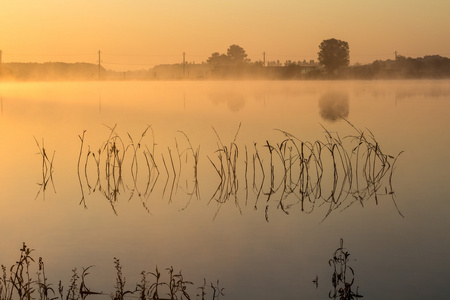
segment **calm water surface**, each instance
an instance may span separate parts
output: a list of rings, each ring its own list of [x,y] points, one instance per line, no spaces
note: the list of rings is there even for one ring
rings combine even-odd
[[[333,271],[328,263],[342,238],[350,256],[350,264],[355,273],[355,285],[366,299],[444,299],[448,292],[450,207],[448,182],[450,139],[450,81],[286,82],[123,82],[79,83],[0,83],[0,224],[1,240],[0,263],[10,267],[17,259],[23,242],[35,249],[34,256],[45,259],[47,278],[56,286],[59,280],[68,285],[73,270],[94,265],[87,283],[92,290],[108,293],[114,291],[115,275],[113,257],[120,258],[128,288],[133,289],[140,279],[140,272],[173,267],[194,283],[192,296],[205,277],[208,282],[219,280],[227,299],[326,299],[332,289],[331,278]],[[340,137],[348,154],[359,144],[344,136],[359,134],[338,116],[343,116],[369,138],[373,134],[382,152],[395,157],[401,152],[389,182],[391,170],[380,180],[378,194],[355,202],[345,182],[345,171],[338,169],[338,188],[333,189],[333,168],[330,155],[323,155],[322,197],[300,202],[300,194],[283,195],[281,185],[299,178],[299,169],[284,171],[277,151],[270,154],[268,145],[276,147],[292,136],[284,161],[292,161],[300,142],[327,142],[327,131],[334,137]],[[124,164],[107,169],[108,151],[97,152],[114,144]],[[52,178],[45,171],[40,151],[43,147],[53,163]],[[336,190],[343,193],[335,208],[326,198]],[[230,153],[230,165],[222,160],[226,153]],[[318,288],[312,281],[318,276]],[[198,153],[196,164],[192,153]]]

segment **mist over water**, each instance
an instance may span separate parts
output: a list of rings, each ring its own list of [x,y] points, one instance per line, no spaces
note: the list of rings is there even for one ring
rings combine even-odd
[[[156,265],[165,277],[170,266],[196,284],[189,288],[194,298],[205,277],[208,285],[219,281],[227,299],[298,299],[320,299],[326,298],[333,289],[331,281],[333,269],[328,263],[343,239],[346,250],[351,254],[349,264],[354,271],[355,286],[365,298],[376,299],[388,298],[405,299],[443,298],[446,294],[447,252],[450,242],[446,230],[449,226],[446,175],[450,163],[446,151],[450,145],[447,132],[450,95],[449,81],[401,81],[196,81],[0,83],[1,112],[0,117],[0,223],[4,245],[0,254],[0,263],[9,268],[18,258],[22,242],[35,249],[33,258],[43,257],[47,278],[56,286],[60,280],[68,287],[73,268],[81,269],[93,265],[86,282],[93,291],[114,292],[115,275],[114,257],[120,259],[128,288],[133,290],[143,270],[154,272]],[[354,179],[358,170],[358,194],[352,193],[357,187],[355,180],[349,181],[350,168]],[[392,168],[383,167],[379,157],[384,158]],[[410,287],[426,285],[427,289],[415,290]],[[371,142],[360,146],[363,137]],[[301,168],[310,172],[302,177]],[[345,159],[346,153],[351,162],[351,168]],[[43,148],[48,158],[43,160]]]

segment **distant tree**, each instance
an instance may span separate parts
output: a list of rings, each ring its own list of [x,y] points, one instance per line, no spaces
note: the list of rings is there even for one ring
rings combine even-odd
[[[227,50],[227,55],[230,59],[233,64],[239,64],[249,62],[249,59],[247,59],[247,54],[246,54],[244,49],[238,45],[232,44]]]
[[[298,64],[294,61],[288,60],[286,60],[284,64],[284,66],[287,66],[296,65]]]
[[[250,60],[248,59],[244,49],[241,47],[237,45],[231,45],[227,50],[227,54],[220,54],[219,52],[215,52],[211,54],[211,56],[207,59],[207,63],[217,65],[239,65],[244,63],[248,63]]]
[[[207,59],[207,63],[215,65],[226,65],[230,64],[230,59],[227,55],[223,54],[220,54],[219,52],[215,52]]]
[[[318,56],[319,64],[324,66],[328,73],[332,74],[338,69],[349,65],[349,46],[347,42],[339,40],[332,38],[333,39],[324,40],[319,46],[320,51],[318,52]]]
[[[260,60],[253,62],[253,65],[257,66],[262,67],[264,66],[264,62]]]

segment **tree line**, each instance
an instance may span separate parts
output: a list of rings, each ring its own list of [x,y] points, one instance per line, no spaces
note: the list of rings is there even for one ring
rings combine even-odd
[[[356,65],[349,67],[343,71],[342,78],[375,79],[399,79],[403,78],[410,79],[429,79],[450,78],[450,60],[449,58],[436,55],[430,55],[416,58],[406,57],[398,55],[395,60],[377,60],[372,63],[364,65]]]
[[[318,57],[318,64],[310,66],[300,65],[288,60],[276,74],[277,79],[301,78],[306,79],[383,79],[409,78],[413,79],[424,78],[450,78],[450,59],[437,55],[430,55],[422,57],[414,58],[397,55],[395,60],[377,60],[371,63],[363,65],[359,64],[350,66],[350,48],[348,42],[333,38],[322,41],[319,46]],[[232,66],[236,69],[249,68],[252,64],[248,58],[244,49],[237,45],[231,45],[228,49],[226,54],[213,53],[208,59],[208,63],[223,71],[223,69]],[[263,62],[257,61],[252,65],[262,67]],[[271,74],[270,68],[266,68],[264,72],[266,76]],[[277,68],[281,65],[277,63]]]
[[[0,80],[89,80],[110,79],[115,80],[138,79],[142,80],[175,79],[274,79],[374,79],[409,78],[450,78],[450,59],[437,55],[431,55],[420,58],[414,58],[398,55],[395,60],[377,60],[372,63],[363,65],[358,64],[350,66],[350,48],[348,42],[333,38],[322,41],[318,47],[318,63],[299,63],[287,61],[283,64],[279,62],[273,63],[268,63],[261,61],[251,62],[244,48],[235,44],[230,45],[225,53],[213,52],[206,61],[200,64],[182,64],[160,65],[148,70],[117,72],[105,69],[95,64],[83,63],[70,64],[66,63],[6,63],[0,64]]]

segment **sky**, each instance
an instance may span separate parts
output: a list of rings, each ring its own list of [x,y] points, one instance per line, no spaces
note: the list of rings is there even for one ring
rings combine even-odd
[[[159,64],[182,62],[184,52],[187,62],[202,63],[214,52],[225,53],[229,45],[236,44],[244,48],[251,61],[262,60],[265,51],[266,61],[290,61],[317,60],[318,45],[325,39],[334,38],[348,42],[350,49],[350,64],[361,63],[370,63],[376,60],[393,59],[395,51],[407,57],[421,57],[427,55],[440,55],[450,57],[450,0],[444,0],[131,0],[0,0],[0,49],[2,53],[2,62],[79,62],[98,63],[100,50],[100,61],[105,68],[118,71],[147,69]]]

